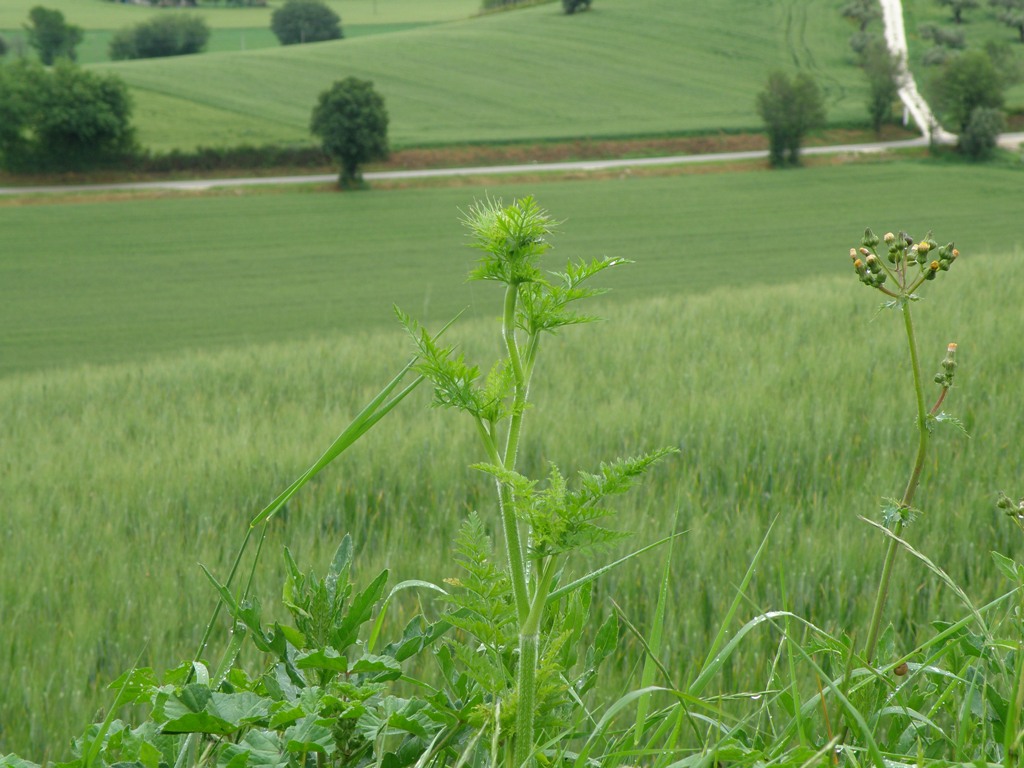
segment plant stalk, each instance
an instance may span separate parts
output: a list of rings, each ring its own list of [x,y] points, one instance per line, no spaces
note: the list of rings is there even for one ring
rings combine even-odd
[[[926,420],[928,415],[926,410],[915,331],[910,310],[909,298],[904,295],[901,309],[903,313],[911,360],[917,406],[918,448],[912,471],[900,503],[900,514],[911,506],[918,487],[928,448],[929,434]],[[905,524],[902,516],[896,523],[893,530],[894,538],[889,539],[869,628],[869,632],[864,654],[866,664],[871,664],[874,658],[880,631],[882,618],[887,600],[893,566],[899,544],[898,540]]]

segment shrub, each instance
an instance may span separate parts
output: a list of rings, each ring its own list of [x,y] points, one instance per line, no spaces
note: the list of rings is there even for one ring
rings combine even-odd
[[[572,14],[578,11],[588,10],[591,5],[591,0],[562,0],[563,9],[566,14]]]
[[[824,124],[825,116],[823,98],[817,85],[808,75],[801,73],[792,79],[780,71],[770,75],[766,89],[757,96],[757,111],[766,124],[770,147],[770,162],[775,167],[799,164],[799,150],[806,133]]]
[[[75,48],[83,38],[83,31],[80,27],[66,23],[64,16],[59,10],[49,9],[39,6],[31,9],[29,16],[31,24],[26,27],[29,43],[37,52],[43,64],[50,65],[60,58],[75,59]]]
[[[324,151],[341,166],[339,181],[341,187],[358,186],[361,182],[360,165],[369,161],[386,158],[388,153],[387,127],[388,117],[383,99],[373,88],[372,82],[350,77],[336,83],[327,91],[321,93],[311,119],[311,132],[322,140]]]
[[[899,59],[890,52],[883,40],[877,38],[865,49],[862,60],[862,67],[869,84],[869,95],[867,105],[872,127],[876,133],[880,132],[883,125],[892,116],[892,105],[898,94]]]
[[[967,126],[960,136],[959,141],[959,146],[962,153],[972,160],[978,161],[990,158],[996,147],[999,134],[1005,129],[1005,119],[1001,110],[987,107],[976,107],[971,113]]]
[[[126,85],[113,75],[101,75],[83,70],[68,61],[59,61],[51,72],[36,64],[24,63],[4,70],[0,79],[0,126],[0,164],[11,171],[65,171],[80,170],[122,159],[135,151],[134,133],[130,123],[131,107]]]
[[[202,18],[194,15],[155,16],[132,27],[120,29],[112,38],[109,45],[110,59],[119,60],[162,57],[191,54],[201,52],[206,46],[210,33],[208,26]]]
[[[338,16],[320,0],[288,0],[285,4],[273,12],[271,19],[271,29],[282,45],[287,45],[317,42],[342,38],[343,34]]]
[[[969,51],[949,59],[934,85],[935,101],[941,115],[948,126],[958,133],[962,133],[966,130],[973,111],[978,107],[1001,109],[1004,102],[1003,92],[1004,81],[988,55],[978,51]]]
[[[0,58],[6,55],[8,47],[6,42],[2,36],[0,36]]]

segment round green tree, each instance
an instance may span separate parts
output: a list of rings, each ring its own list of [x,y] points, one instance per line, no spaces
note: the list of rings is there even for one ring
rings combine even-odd
[[[274,11],[271,17],[271,29],[282,45],[300,44],[338,39],[343,37],[339,16],[320,0],[287,0],[284,5]]]
[[[383,98],[374,90],[372,82],[351,77],[336,82],[329,90],[321,93],[312,114],[310,128],[312,133],[321,139],[324,151],[340,165],[339,185],[344,188],[363,185],[359,166],[367,162],[386,158],[388,154],[387,128],[389,121]]]

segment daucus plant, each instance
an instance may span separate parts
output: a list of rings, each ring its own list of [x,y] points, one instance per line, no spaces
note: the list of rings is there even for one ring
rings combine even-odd
[[[602,465],[596,474],[581,473],[574,488],[560,470],[552,465],[544,485],[517,472],[517,459],[523,435],[531,381],[535,373],[543,336],[595,318],[575,311],[575,303],[603,292],[585,285],[594,276],[625,261],[613,258],[569,264],[563,273],[544,274],[538,263],[548,248],[553,221],[530,197],[506,205],[490,200],[473,205],[463,217],[476,247],[484,253],[470,279],[495,282],[503,288],[501,335],[504,354],[485,376],[404,314],[399,314],[415,343],[420,360],[416,368],[435,385],[434,405],[458,410],[469,416],[480,439],[485,459],[474,467],[494,478],[518,653],[503,656],[509,676],[507,687],[491,692],[494,711],[506,713],[493,719],[494,739],[504,729],[503,743],[511,745],[504,762],[517,767],[532,762],[542,741],[535,731],[535,722],[560,699],[569,700],[574,692],[544,689],[539,678],[543,655],[565,641],[556,634],[543,639],[547,607],[557,595],[553,589],[568,553],[617,540],[622,535],[601,525],[609,513],[604,500],[629,489],[640,476],[671,450],[661,450]]]

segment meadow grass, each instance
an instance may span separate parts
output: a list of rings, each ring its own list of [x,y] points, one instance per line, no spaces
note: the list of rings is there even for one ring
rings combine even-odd
[[[864,222],[898,217],[908,228],[923,229],[939,221],[972,249],[1004,253],[1024,246],[1019,224],[1020,171],[919,161],[808,168],[800,172],[718,173],[678,176],[516,183],[492,187],[429,188],[341,194],[311,187],[266,191],[257,194],[175,195],[117,202],[7,201],[0,208],[4,244],[0,261],[0,374],[89,363],[138,361],[184,350],[307,338],[335,330],[349,332],[391,326],[394,302],[428,321],[444,321],[467,306],[479,314],[479,284],[465,284],[465,238],[454,222],[473,197],[521,195],[533,191],[564,223],[554,258],[619,256],[637,259],[637,266],[609,275],[613,302],[664,294],[696,295],[717,287],[788,283],[806,273],[840,274],[847,266],[830,258]]]
[[[913,413],[909,375],[893,377],[906,355],[900,320],[867,297],[853,275],[813,278],[836,263],[849,270],[846,249],[826,247],[810,234],[787,241],[815,253],[818,266],[793,269],[784,285],[721,286],[698,294],[598,303],[611,322],[573,329],[545,341],[547,364],[532,384],[537,403],[520,455],[524,473],[539,474],[550,460],[570,470],[656,445],[677,446],[682,453],[621,504],[618,526],[634,532],[629,548],[667,533],[677,508],[684,536],[677,542],[663,661],[683,679],[700,663],[754,551],[771,522],[778,518],[740,618],[783,605],[831,631],[864,637],[882,546],[858,515],[878,519],[880,498],[897,492],[913,459],[914,421],[886,416]],[[38,759],[66,756],[67,739],[110,697],[102,688],[130,663],[165,667],[191,655],[215,598],[196,562],[222,577],[249,518],[305,468],[411,352],[397,329],[361,333],[330,332],[303,343],[251,345],[221,352],[171,355],[151,362],[11,375],[0,381],[0,419],[4,426],[5,555],[0,561],[0,611],[11,629],[1,641],[0,749]],[[941,431],[917,501],[926,514],[905,534],[980,602],[1002,592],[986,552],[994,548],[1020,560],[1024,545],[993,507],[996,489],[1015,487],[1023,470],[1018,421],[1005,416],[1020,386],[1022,315],[1014,310],[1023,254],[978,253],[962,239],[958,281],[937,285],[917,311],[925,371],[937,368],[949,340],[960,343],[961,369],[947,409],[962,417],[971,437]],[[393,579],[451,577],[450,538],[467,513],[478,508],[493,521],[490,482],[467,466],[481,458],[470,426],[427,407],[426,391],[417,394],[293,500],[272,524],[255,590],[272,606],[282,575],[280,547],[287,543],[301,564],[322,571],[343,534],[352,533],[362,575],[389,566]],[[931,620],[961,615],[956,603],[919,563],[907,561],[897,570],[890,601],[900,650],[910,647]],[[607,612],[611,596],[641,629],[650,623],[659,571],[649,561],[624,568],[600,582],[596,604]],[[776,651],[777,641],[767,636],[744,644],[715,685],[725,692],[756,689]],[[492,318],[462,321],[451,333],[471,360],[487,361],[494,350]],[[612,698],[642,655],[628,640],[604,685]],[[935,217],[936,237],[944,238],[947,224]],[[387,631],[401,627],[404,604]],[[580,401],[597,405],[582,415]]]
[[[319,92],[348,74],[372,80],[386,101],[391,120],[389,131],[393,146],[758,129],[754,101],[768,69],[797,67],[815,76],[825,91],[830,120],[837,125],[863,121],[864,86],[848,49],[834,43],[847,37],[846,22],[838,15],[839,0],[759,4],[730,0],[712,5],[696,0],[605,0],[587,13],[565,17],[556,3],[392,34],[279,49],[100,65],[128,81],[136,101],[141,142],[154,151],[237,144],[252,120],[261,127],[261,142],[309,144],[308,117]],[[189,125],[191,105],[221,113],[217,126]]]

